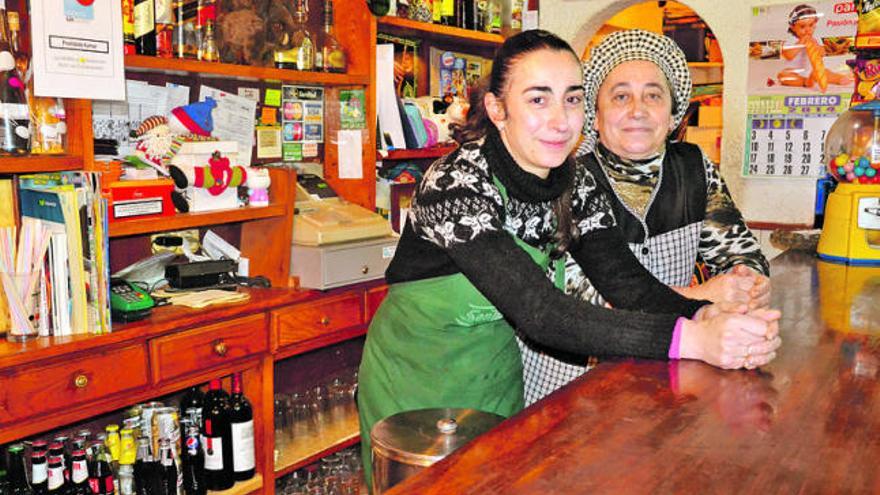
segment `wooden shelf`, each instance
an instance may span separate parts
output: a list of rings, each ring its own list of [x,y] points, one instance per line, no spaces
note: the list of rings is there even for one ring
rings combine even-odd
[[[692,68],[708,68],[721,67],[725,66],[723,62],[688,62],[687,65]]]
[[[378,154],[377,159],[390,161],[397,160],[420,159],[425,159],[438,158],[454,151],[458,145],[444,145],[435,147],[420,149],[411,149],[389,150],[386,157]]]
[[[245,66],[233,64],[203,62],[194,60],[167,58],[139,55],[126,55],[125,60],[126,70],[155,71],[170,73],[191,73],[224,78],[231,78],[253,80],[276,80],[290,82],[336,86],[359,85],[367,85],[370,81],[369,75],[363,74],[340,74],[320,72],[301,71],[254,66]]]
[[[263,486],[263,480],[261,475],[258,472],[254,477],[249,480],[241,482],[237,482],[234,486],[226,490],[220,491],[208,491],[209,494],[214,495],[247,495],[261,490]]]
[[[344,420],[328,424],[316,435],[289,440],[293,443],[280,449],[280,454],[275,464],[275,477],[277,478],[318,461],[321,458],[353,445],[359,442],[359,426],[357,414],[352,411]]]
[[[30,155],[19,157],[0,157],[0,174],[10,173],[39,173],[78,170],[83,168],[83,157],[66,155],[53,156],[47,155]]]
[[[153,217],[140,220],[128,220],[110,223],[109,234],[111,238],[121,237],[163,231],[178,230],[209,225],[232,223],[268,218],[283,217],[286,213],[287,206],[282,204],[275,204],[264,207],[248,207],[229,210],[220,210],[194,213],[178,214],[172,216],[159,218]]]
[[[378,19],[378,26],[380,31],[409,36],[452,44],[458,44],[488,46],[492,47],[499,46],[504,42],[504,37],[500,35],[430,23],[426,23],[393,16],[383,16]]]

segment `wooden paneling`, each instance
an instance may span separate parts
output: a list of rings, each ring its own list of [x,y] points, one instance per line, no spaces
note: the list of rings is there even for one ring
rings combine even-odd
[[[388,292],[388,286],[382,286],[370,289],[366,293],[365,315],[364,322],[370,322],[373,316]]]

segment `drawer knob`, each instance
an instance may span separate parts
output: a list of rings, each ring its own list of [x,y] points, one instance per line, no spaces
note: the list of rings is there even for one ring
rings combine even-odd
[[[320,320],[320,324],[324,326],[328,326],[330,323],[330,319],[328,316],[324,315],[325,316],[322,316]]]
[[[217,340],[213,346],[213,350],[217,355],[221,357],[225,356],[228,352],[228,347],[226,343],[221,340]]]
[[[77,374],[74,379],[74,383],[75,387],[80,389],[84,388],[88,385],[88,381],[89,381],[87,376],[83,374]]]
[[[369,271],[369,267],[366,265],[364,265],[361,269],[361,273],[363,274],[367,274]]]

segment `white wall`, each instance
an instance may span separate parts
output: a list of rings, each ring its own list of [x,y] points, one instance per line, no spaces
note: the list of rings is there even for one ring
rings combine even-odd
[[[724,60],[723,127],[721,171],[730,188],[734,198],[747,220],[791,224],[812,224],[814,202],[815,180],[799,179],[744,179],[741,173],[745,135],[746,105],[747,50],[752,7],[779,4],[791,4],[792,0],[677,0],[693,9],[708,24],[720,43]],[[541,28],[554,32],[570,42],[578,53],[582,52],[592,36],[604,22],[623,9],[642,2],[642,0],[541,0],[540,17]]]

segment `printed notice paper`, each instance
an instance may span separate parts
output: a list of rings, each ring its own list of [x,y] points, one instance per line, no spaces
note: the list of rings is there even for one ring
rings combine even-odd
[[[199,101],[203,101],[210,96],[217,102],[217,107],[211,112],[214,126],[212,136],[225,140],[237,141],[239,146],[239,165],[249,166],[251,162],[251,157],[254,144],[254,125],[257,102],[244,97],[222,91],[218,89],[202,85],[200,89]]]
[[[34,93],[38,96],[44,96],[109,100],[121,100],[125,98],[125,89],[121,3],[117,1],[103,2],[61,2],[49,0],[32,0],[31,8],[32,45],[33,49]],[[58,8],[63,3],[65,8]]]

